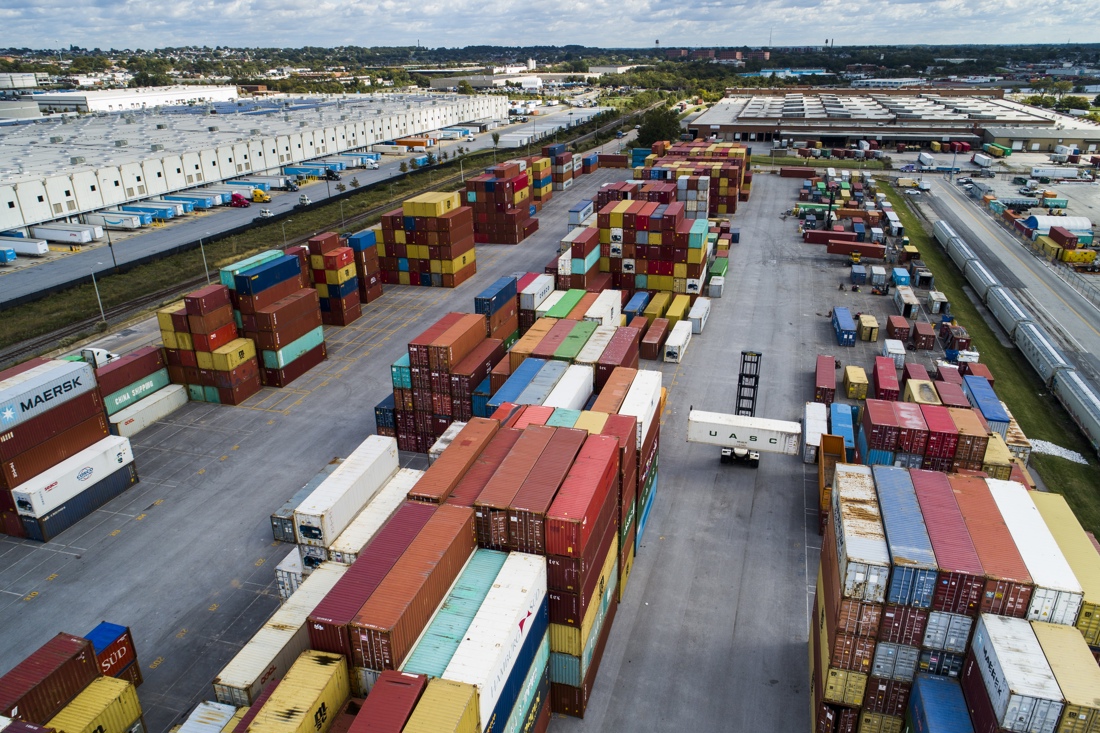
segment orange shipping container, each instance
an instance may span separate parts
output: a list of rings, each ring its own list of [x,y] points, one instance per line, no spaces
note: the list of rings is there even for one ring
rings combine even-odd
[[[484,314],[466,314],[428,346],[430,369],[439,372],[449,372],[452,366],[455,366],[487,337],[487,328]]]
[[[499,421],[474,416],[462,429],[447,448],[427,470],[408,493],[408,499],[432,503],[444,503],[469,469],[491,440],[499,428]]]
[[[592,411],[613,414],[618,413],[620,407],[634,380],[637,370],[632,368],[622,367],[617,367],[612,372],[591,408]]]

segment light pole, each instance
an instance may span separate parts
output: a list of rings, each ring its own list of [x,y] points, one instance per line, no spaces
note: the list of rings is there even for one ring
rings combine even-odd
[[[95,274],[94,268],[91,272],[92,280],[101,316],[101,322],[106,322],[106,318]],[[97,262],[96,265],[102,265],[102,262]]]
[[[345,221],[343,209],[343,200],[338,201],[340,210],[341,222],[341,228],[344,228],[345,224]]]
[[[209,286],[211,280],[207,260],[205,255],[205,251],[202,237],[199,238],[200,249],[202,256],[204,271]],[[209,236],[210,232],[206,232],[204,236]]]
[[[287,239],[285,231],[285,223],[292,223],[293,220],[288,220],[280,222],[283,238],[284,244],[283,249],[285,250],[287,247]]]
[[[109,229],[105,227],[104,230],[107,236],[108,240],[109,249],[112,257],[113,264],[116,275],[118,272],[118,265],[117,260],[115,254],[113,250],[113,244],[110,233]]]

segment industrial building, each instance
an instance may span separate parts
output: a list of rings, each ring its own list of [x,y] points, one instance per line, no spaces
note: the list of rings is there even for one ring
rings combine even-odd
[[[368,95],[322,95],[217,106],[106,115],[55,118],[6,128],[0,140],[0,231],[8,231],[250,174],[259,174],[304,161],[458,124],[489,125],[508,117],[508,100],[502,96],[372,94]]]
[[[877,90],[858,93],[836,88],[759,94],[754,92],[727,96],[689,124],[689,133],[696,137],[716,137],[721,140],[749,142],[756,141],[819,141],[828,146],[846,146],[857,140],[876,140],[882,143],[927,144],[932,141],[949,140],[982,144],[985,128],[1053,128],[1057,123],[1051,116],[996,96],[967,96],[941,93],[937,90],[903,93],[898,90]]]
[[[38,72],[36,73],[4,73],[0,74],[0,90],[12,90],[31,89],[36,88],[48,83],[49,79],[49,74]]]
[[[986,127],[983,131],[983,142],[993,143],[1007,147],[1014,151],[1035,152],[1054,152],[1056,146],[1062,145],[1079,148],[1082,152],[1095,153],[1100,149],[1100,127],[1094,125],[1082,124],[1078,127],[1057,126],[1051,127]]]
[[[20,95],[23,99],[36,101],[43,112],[114,112],[136,110],[156,107],[234,101],[239,97],[236,86],[177,85],[173,86],[50,92]]]

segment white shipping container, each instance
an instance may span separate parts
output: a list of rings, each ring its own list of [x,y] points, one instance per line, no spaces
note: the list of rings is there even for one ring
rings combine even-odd
[[[621,290],[604,290],[597,297],[590,308],[586,311],[583,320],[599,322],[602,326],[611,326],[618,325],[621,320],[621,310],[622,302]]]
[[[1021,733],[1053,733],[1063,707],[1062,694],[1042,649],[1028,621],[1021,619],[982,613],[978,621],[971,647],[982,681],[991,701],[997,721],[1004,729]]]
[[[822,434],[828,434],[828,409],[825,404],[816,402],[807,402],[804,406],[802,426],[803,436],[803,463],[815,464]]]
[[[169,385],[109,417],[113,434],[130,438],[188,403],[188,394],[185,385]]]
[[[1029,620],[1071,625],[1075,625],[1083,600],[1083,590],[1057,543],[1024,486],[1016,482],[993,479],[985,480],[1035,585],[1027,615]]]
[[[288,554],[276,567],[275,571],[277,587],[281,598],[285,601],[298,589],[303,581],[303,566],[297,544],[292,549]]]
[[[610,326],[598,326],[578,353],[573,363],[583,365],[595,366],[600,357],[617,330],[617,325]]]
[[[443,453],[466,424],[466,422],[456,421],[451,423],[441,436],[435,441],[429,450],[428,458],[430,466]]]
[[[878,603],[884,603],[891,562],[880,512],[871,467],[851,464],[837,464],[833,485],[831,515],[836,541],[837,558],[843,597]]]
[[[711,302],[709,298],[703,297],[698,297],[689,312],[688,317],[692,327],[692,334],[701,334],[709,317],[711,309]]]
[[[19,485],[12,493],[19,514],[24,516],[41,517],[56,509],[112,473],[134,461],[133,451],[128,439],[120,436],[109,436],[44,472]]]
[[[308,632],[306,626],[307,618],[347,571],[348,566],[332,563],[324,563],[310,574],[293,594],[270,618],[221,671],[213,682],[215,697],[219,702],[240,706],[250,706],[268,682],[283,678],[301,653],[309,648]]]
[[[371,435],[347,457],[344,461],[295,511],[295,521],[301,544],[323,547],[330,546],[361,510],[398,469],[398,457],[397,444],[395,438]]]
[[[328,559],[349,566],[358,558],[358,554],[373,538],[405,500],[408,493],[423,475],[424,471],[404,468],[398,471],[375,496],[328,549]]]
[[[557,274],[561,276],[570,275],[572,271],[572,259],[569,252],[564,252],[558,256],[557,265]]]
[[[510,553],[454,655],[442,675],[443,679],[470,684],[477,688],[481,722],[490,720],[512,668],[537,615],[546,602],[547,588],[545,557],[521,553]]]
[[[566,291],[556,290],[552,290],[535,309],[536,318],[540,318],[545,317],[546,313],[565,296]]]
[[[14,250],[18,256],[30,256],[39,257],[49,254],[49,243],[44,239],[20,237],[6,237],[0,237],[0,247]]]
[[[708,295],[711,299],[721,298],[724,290],[724,276],[715,276],[710,279]]]
[[[618,413],[637,417],[637,435],[636,448],[640,450],[654,420],[658,418],[657,412],[660,399],[662,384],[662,372],[646,370],[638,370]]]
[[[801,426],[794,422],[710,412],[694,409],[689,412],[688,425],[688,441],[726,447],[750,449],[765,452],[797,455]]]
[[[535,310],[550,294],[554,289],[554,280],[553,276],[546,274],[542,274],[537,277],[525,288],[519,293],[519,308],[527,310]]]
[[[674,326],[666,339],[664,347],[663,362],[680,363],[685,355],[692,336],[692,325],[690,321],[682,320]]]
[[[943,650],[954,653],[965,654],[974,619],[969,616],[938,611],[932,611],[929,616],[924,637],[921,646],[928,649]]]
[[[202,701],[191,713],[186,720],[175,733],[219,733],[229,722],[236,712],[236,707],[232,705],[206,701]]]
[[[542,406],[577,410],[582,410],[592,393],[594,382],[594,368],[589,365],[574,364],[568,367],[562,376],[544,401]]]
[[[884,339],[884,341],[881,355],[892,359],[896,369],[903,369],[906,355],[905,346],[900,340],[892,339]]]

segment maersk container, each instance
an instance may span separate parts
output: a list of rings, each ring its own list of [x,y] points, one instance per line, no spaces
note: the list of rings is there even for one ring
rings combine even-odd
[[[508,557],[509,553],[479,548],[469,561],[413,650],[401,667],[402,671],[437,678],[442,676],[450,663],[497,578]]]
[[[987,303],[990,310],[1010,338],[1014,338],[1017,328],[1022,324],[1032,322],[1033,318],[1031,314],[1020,305],[1015,296],[1005,287],[995,287],[988,290]]]
[[[346,572],[348,566],[335,563],[323,563],[311,573],[217,675],[213,682],[215,699],[222,703],[239,706],[248,706],[255,702],[261,691],[269,682],[283,678],[303,651],[309,650],[309,640],[306,625],[307,618]]]
[[[112,500],[138,481],[135,465],[131,462],[107,475],[99,478],[94,484],[84,487],[83,491],[41,517],[21,516],[24,532],[29,539],[43,542],[47,542]]]
[[[568,367],[550,393],[542,403],[543,406],[577,411],[582,410],[591,396],[594,382],[594,370],[592,366],[575,364]]]
[[[907,730],[916,733],[973,733],[969,712],[959,683],[955,680],[944,676],[924,674],[918,674],[915,679],[910,696],[908,709],[906,714]]]
[[[523,391],[514,401],[518,404],[533,405],[542,405],[569,367],[565,361],[551,360],[545,363]]]
[[[701,334],[709,317],[711,310],[711,299],[704,297],[698,297],[689,312],[688,319],[691,324],[693,334]]]
[[[357,447],[336,469],[295,511],[295,523],[301,544],[328,548],[359,512],[399,468],[397,445],[395,438],[372,435]]]
[[[692,324],[689,320],[682,320],[673,327],[666,340],[663,349],[663,361],[670,363],[680,363],[685,355],[693,333]]]
[[[496,733],[503,728],[510,715],[530,666],[546,634],[549,623],[545,557],[523,553],[510,553],[490,590],[441,678],[473,685],[478,691],[479,716],[482,733]]]
[[[48,255],[50,251],[47,240],[38,238],[12,237],[4,236],[0,238],[0,246],[14,251],[17,256],[25,256],[40,257]]]
[[[1019,483],[987,478],[986,483],[1035,585],[1027,615],[1027,619],[1075,626],[1083,601],[1083,591],[1070,566],[1031,498],[1028,489]]]
[[[70,702],[53,718],[45,723],[45,727],[64,733],[130,733],[131,729],[142,717],[141,706],[134,686],[126,680],[108,677],[99,677]]]
[[[404,468],[399,469],[339,536],[327,551],[328,559],[346,565],[350,565],[357,560],[360,552],[375,536],[402,504],[408,493],[424,474],[421,470]]]
[[[886,598],[886,603],[930,608],[936,588],[938,567],[912,481],[906,469],[879,465],[872,469],[888,547],[891,558],[892,570]]]
[[[510,402],[515,403],[523,392],[546,363],[546,360],[534,358],[527,358],[520,364],[496,393],[488,400],[487,407],[490,414],[504,402]]]
[[[852,464],[837,464],[835,471],[832,495],[831,517],[836,541],[838,565],[843,597],[875,603],[884,603],[890,570],[890,556],[878,506],[871,467]]]
[[[56,361],[51,360],[0,382],[0,429],[8,430],[73,398],[96,388],[94,372],[89,364],[82,362]]]
[[[236,286],[235,279],[237,275],[242,273],[247,270],[285,256],[281,250],[268,250],[232,264],[219,270],[219,274],[220,282],[231,290],[235,290]]]
[[[554,290],[554,279],[553,275],[544,274],[540,275],[519,293],[519,306],[521,309],[533,311],[540,306],[543,302]]]
[[[337,714],[351,693],[346,659],[340,655],[307,650],[297,660],[253,720],[248,729],[252,733],[327,733],[337,718]]]
[[[111,432],[122,437],[132,437],[186,404],[189,399],[185,385],[170,385],[110,416]]]
[[[103,478],[135,461],[129,439],[117,436],[109,436],[20,485],[12,493],[19,515],[41,519],[74,498]]]
[[[1015,333],[1015,339],[1017,346],[1038,374],[1045,385],[1049,386],[1056,372],[1063,370],[1071,370],[1075,368],[1060,350],[1041,326],[1030,322],[1020,324]]]
[[[663,373],[658,371],[638,370],[630,387],[619,409],[619,414],[629,415],[635,417],[637,421],[637,434],[636,449],[641,450],[655,419],[659,419],[658,410],[661,394]]]
[[[201,701],[175,733],[221,733],[222,729],[232,720],[237,710],[235,705],[205,701]]]
[[[1029,622],[1021,619],[982,613],[978,621],[971,647],[975,663],[964,670],[964,678],[978,674],[992,706],[996,724],[1004,729],[1021,733],[1054,733],[1063,707],[1062,693]]]
[[[271,521],[273,534],[275,541],[297,544],[298,540],[295,527],[294,512],[303,501],[342,463],[342,459],[336,458],[328,464],[308,482],[301,488],[278,510],[271,515]]]

